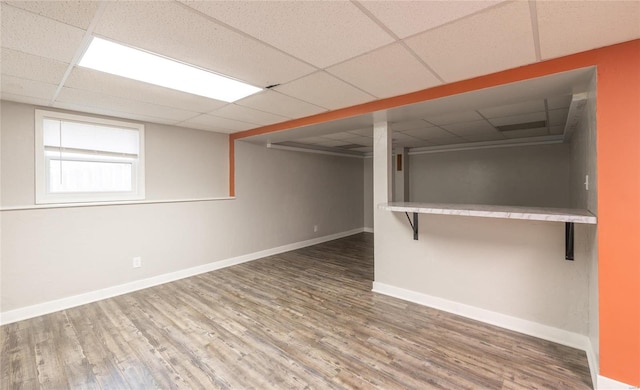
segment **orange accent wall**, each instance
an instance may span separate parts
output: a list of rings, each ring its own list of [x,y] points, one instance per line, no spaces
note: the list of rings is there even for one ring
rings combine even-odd
[[[640,40],[628,44],[614,46],[602,51],[602,55],[598,56],[597,110],[598,214],[600,350],[600,374],[625,383],[640,387]]]
[[[635,386],[640,386],[640,39],[620,44],[563,57],[407,94],[237,133],[230,135],[230,193],[234,195],[234,140],[324,122],[433,99],[591,66],[597,66],[597,122],[598,224],[600,349],[600,375]]]

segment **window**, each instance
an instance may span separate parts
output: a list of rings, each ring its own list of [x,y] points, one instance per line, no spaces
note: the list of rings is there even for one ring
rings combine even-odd
[[[36,204],[137,200],[144,198],[144,125],[41,110],[36,110],[35,118],[36,140]]]

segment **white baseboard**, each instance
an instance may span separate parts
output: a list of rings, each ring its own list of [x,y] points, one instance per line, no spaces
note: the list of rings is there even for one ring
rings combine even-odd
[[[345,237],[363,232],[363,227],[352,230],[294,243],[239,256],[169,273],[85,293],[56,300],[46,302],[0,313],[0,325],[3,325],[55,312],[124,294],[208,272],[282,253]]]
[[[587,343],[588,343],[587,347],[585,351],[586,353],[589,366],[589,370],[591,375],[592,383],[594,389],[597,389],[597,383],[599,371],[599,363],[597,357],[596,351],[595,351],[591,342],[591,339],[587,338]]]
[[[617,381],[603,376],[598,375],[597,379],[597,383],[596,390],[629,390],[640,389],[640,387],[634,386]]]
[[[377,282],[373,282],[373,287],[372,291],[430,307],[504,328],[564,345],[585,351],[590,350],[590,341],[587,336],[507,315],[425,294],[416,292]]]
[[[374,233],[374,231],[372,227],[365,227],[364,230],[364,232],[370,233]]]

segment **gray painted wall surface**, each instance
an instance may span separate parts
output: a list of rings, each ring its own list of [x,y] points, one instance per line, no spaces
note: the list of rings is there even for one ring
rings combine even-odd
[[[483,149],[414,155],[410,157],[410,199],[416,202],[488,204],[525,206],[570,207],[569,176],[570,146],[565,144]]]
[[[254,252],[363,227],[363,176],[362,161],[357,159],[273,150],[244,142],[236,142],[236,200],[206,202],[126,205],[11,211],[2,211],[1,306],[3,312],[122,284]],[[208,132],[147,124],[147,154],[148,194],[155,199],[225,195],[227,184],[227,136]],[[2,193],[9,196],[3,206],[33,204],[33,106],[2,102]],[[133,269],[131,259],[141,255],[143,267]],[[313,225],[319,225],[318,233],[313,233]]]
[[[373,218],[373,158],[365,158],[363,161],[364,171],[364,227],[372,230],[374,225]]]

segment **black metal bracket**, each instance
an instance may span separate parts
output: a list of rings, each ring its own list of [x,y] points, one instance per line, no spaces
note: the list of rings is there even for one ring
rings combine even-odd
[[[565,222],[565,260],[574,260],[574,222]]]
[[[412,228],[413,232],[413,238],[414,240],[418,240],[418,213],[413,212],[413,221],[412,223],[411,219],[406,211],[405,214]]]

